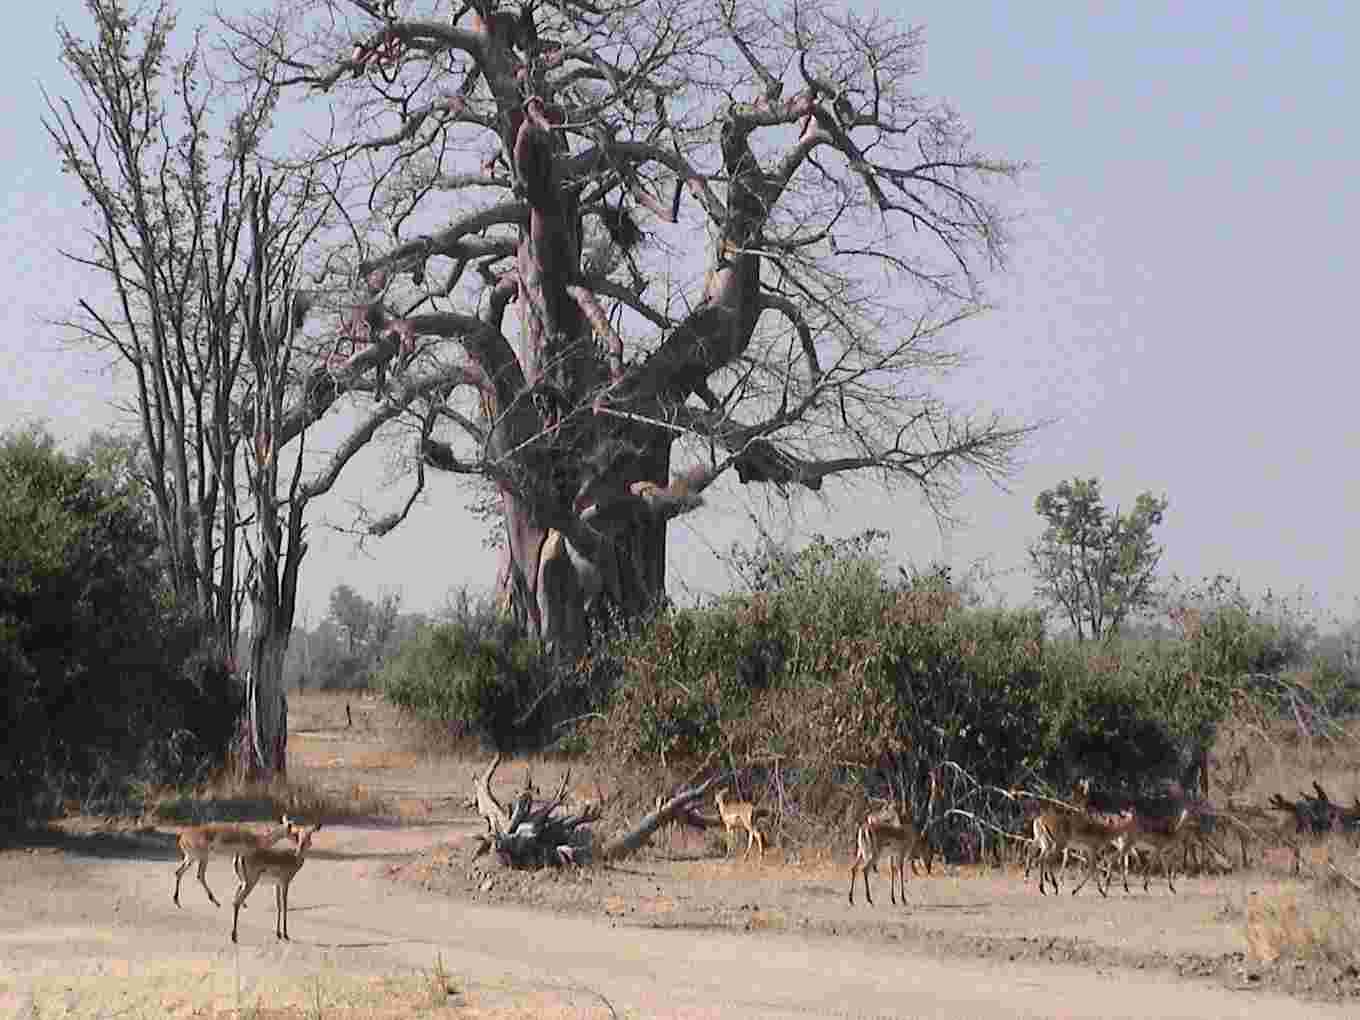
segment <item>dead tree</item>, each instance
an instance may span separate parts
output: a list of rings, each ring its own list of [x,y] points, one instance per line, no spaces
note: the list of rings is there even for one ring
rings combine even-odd
[[[531,788],[525,787],[507,810],[491,791],[491,779],[503,759],[499,752],[475,782],[475,807],[487,824],[488,832],[479,839],[474,858],[493,850],[501,863],[510,867],[536,869],[551,865],[576,864],[620,860],[648,843],[655,832],[678,816],[706,828],[709,821],[691,810],[723,776],[715,776],[699,785],[686,788],[643,817],[633,828],[598,845],[589,826],[600,818],[600,807],[594,803],[577,813],[559,814],[571,776],[568,769],[551,800],[535,802]]]

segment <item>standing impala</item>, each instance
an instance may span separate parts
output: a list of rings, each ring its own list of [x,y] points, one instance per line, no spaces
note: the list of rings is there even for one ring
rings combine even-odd
[[[870,813],[856,831],[856,854],[850,873],[849,902],[854,905],[854,887],[857,873],[862,872],[866,900],[872,905],[868,876],[870,870],[877,872],[878,856],[887,852],[889,861],[890,899],[896,905],[895,890],[900,883],[903,906],[907,904],[905,888],[909,866],[914,872],[918,856],[923,861],[928,875],[931,871],[933,851],[924,827],[917,828],[904,799],[878,812]],[[936,768],[929,771],[929,793],[925,826],[929,827],[939,790],[939,776]]]
[[[863,872],[865,899],[872,905],[868,876],[870,870],[877,871],[877,863],[880,853],[888,853],[890,877],[890,899],[896,905],[896,887],[900,883],[903,906],[907,904],[905,889],[908,868],[914,868],[917,854],[923,858],[929,872],[932,853],[925,835],[909,820],[896,813],[893,818],[882,818],[871,815],[858,828],[856,834],[856,856],[851,868],[849,894],[849,903],[854,905],[854,887],[857,873]]]
[[[172,899],[176,906],[180,906],[179,895],[182,877],[194,861],[198,862],[197,880],[203,887],[214,906],[221,906],[206,882],[206,867],[211,857],[231,857],[268,848],[289,835],[291,823],[285,815],[279,825],[262,834],[244,826],[232,824],[208,824],[185,830],[179,835],[177,844],[182,860],[176,872],[175,888]]]
[[[752,846],[758,846],[762,859],[765,851],[764,836],[758,826],[759,817],[768,813],[765,809],[757,807],[747,801],[728,801],[726,798],[730,788],[724,787],[715,792],[715,803],[725,829],[725,839],[728,855],[731,851],[731,835],[733,831],[744,829],[748,834],[748,844],[743,857],[749,856]]]
[[[289,822],[288,835],[296,841],[296,848],[291,850],[260,849],[239,855],[235,858],[234,867],[240,883],[234,897],[233,927],[230,940],[237,943],[237,926],[240,909],[255,886],[262,879],[276,886],[276,939],[290,941],[287,930],[288,893],[291,882],[303,865],[306,853],[309,848],[314,834],[322,828],[321,822],[307,829]]]

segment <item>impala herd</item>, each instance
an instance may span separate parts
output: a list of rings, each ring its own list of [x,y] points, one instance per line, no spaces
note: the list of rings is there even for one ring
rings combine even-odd
[[[1124,890],[1128,892],[1129,858],[1137,854],[1142,862],[1144,892],[1148,891],[1153,861],[1159,862],[1173,894],[1176,854],[1203,847],[1226,861],[1226,855],[1206,831],[1199,815],[1186,806],[1174,807],[1170,814],[1150,814],[1134,806],[1115,812],[1099,810],[1092,804],[1089,780],[1075,783],[1068,803],[1013,790],[1008,793],[1015,800],[1033,799],[1042,802],[1029,827],[1032,835],[1019,837],[1027,843],[1025,881],[1037,866],[1040,894],[1059,891],[1058,876],[1074,853],[1083,859],[1086,873],[1071,891],[1075,896],[1095,875],[1097,891],[1106,898],[1115,863],[1120,865]],[[178,838],[179,861],[172,900],[178,907],[182,876],[197,862],[197,879],[214,905],[221,906],[205,879],[208,862],[215,857],[232,858],[238,885],[233,901],[232,941],[237,942],[239,911],[256,885],[263,881],[276,887],[276,939],[289,940],[287,922],[289,886],[303,865],[314,834],[323,826],[302,826],[284,816],[279,824],[262,834],[235,824],[208,824],[183,831]],[[915,872],[918,860],[930,874],[934,850],[925,829],[916,825],[904,805],[892,805],[867,815],[856,828],[848,900],[854,905],[856,878],[862,875],[865,898],[872,905],[868,874],[885,854],[889,863],[890,899],[895,906],[899,889],[905,906],[908,868]],[[758,821],[770,812],[748,801],[729,799],[729,787],[717,789],[714,800],[730,856],[733,832],[747,834],[746,858],[754,846],[763,858],[766,841]],[[1352,828],[1360,829],[1360,801],[1353,808],[1332,811]],[[938,790],[937,776],[930,773],[930,818]],[[674,817],[663,824],[671,828],[695,821]],[[283,838],[293,841],[292,849],[273,849]],[[1320,787],[1318,803],[1332,804]],[[1099,865],[1113,854],[1113,860],[1106,864],[1101,882]],[[655,807],[659,811],[667,798],[657,797]]]

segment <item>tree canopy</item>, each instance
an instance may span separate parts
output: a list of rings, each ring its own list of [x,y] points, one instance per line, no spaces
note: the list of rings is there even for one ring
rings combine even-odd
[[[349,175],[335,196],[349,218],[349,231],[314,260],[316,286],[300,290],[293,309],[312,314],[313,373],[300,379],[283,419],[285,436],[315,420],[347,392],[373,394],[368,433],[409,425],[419,457],[413,501],[429,467],[476,476],[494,486],[504,527],[503,594],[524,627],[552,642],[577,646],[597,610],[643,611],[664,594],[666,521],[700,504],[702,490],[728,470],[742,482],[818,491],[829,477],[868,473],[884,483],[910,483],[936,510],[946,507],[964,471],[1004,472],[1028,427],[950,407],[933,392],[940,374],[959,363],[952,332],[986,307],[982,281],[1005,257],[1004,218],[991,189],[1021,167],[980,151],[957,113],[918,90],[922,32],[825,4],[762,5],[723,0],[539,0],[512,10],[481,2],[450,5],[320,0],[232,23],[241,69],[299,97],[325,94],[335,131],[292,153],[286,166],[344,165]]]
[[[1037,580],[1036,596],[1063,612],[1080,641],[1089,636],[1098,640],[1117,633],[1129,615],[1150,607],[1156,598],[1155,574],[1163,549],[1153,539],[1152,530],[1161,524],[1168,501],[1146,492],[1139,495],[1132,510],[1124,514],[1109,511],[1101,500],[1099,479],[1076,478],[1039,493],[1034,508],[1047,523],[1043,533],[1028,549]]]

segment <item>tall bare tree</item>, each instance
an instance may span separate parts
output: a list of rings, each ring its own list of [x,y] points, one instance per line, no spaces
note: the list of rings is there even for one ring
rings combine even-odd
[[[346,267],[360,291],[334,327],[349,381],[437,375],[444,381],[412,406],[424,464],[489,480],[497,489],[505,540],[502,592],[525,627],[567,652],[582,646],[594,612],[610,603],[634,615],[663,597],[667,522],[700,504],[705,487],[729,470],[743,483],[819,490],[828,478],[857,474],[913,488],[944,513],[964,471],[1004,472],[1029,427],[955,410],[931,389],[961,359],[950,335],[985,306],[978,277],[1002,261],[1006,238],[989,189],[1019,166],[978,153],[961,118],[916,90],[923,38],[883,18],[847,14],[835,3],[748,4],[730,0],[537,0],[509,10],[483,0],[458,5],[370,0],[318,0],[274,21],[233,25],[284,73],[275,83],[323,92],[353,135],[328,155],[364,159],[373,170]],[[294,15],[304,27],[286,48],[276,25]]]
[[[91,250],[67,254],[109,281],[112,300],[83,299],[69,325],[80,338],[115,354],[127,366],[135,386],[134,408],[147,458],[145,484],[154,505],[168,566],[180,601],[200,612],[225,656],[235,648],[246,602],[251,608],[250,662],[236,758],[246,775],[264,779],[285,768],[286,720],[282,665],[294,616],[308,501],[325,493],[375,431],[435,384],[414,378],[359,422],[337,448],[319,459],[303,457],[307,430],[347,392],[373,390],[367,376],[384,348],[376,344],[342,366],[329,363],[318,348],[333,342],[303,333],[309,308],[325,303],[325,292],[299,285],[306,250],[324,260],[326,232],[336,219],[345,161],[314,161],[281,186],[262,172],[270,165],[261,144],[278,107],[278,87],[265,61],[229,83],[205,55],[197,37],[183,59],[171,58],[174,12],[167,2],[137,13],[124,0],[86,0],[95,35],[88,42],[64,25],[59,28],[63,57],[81,102],[47,96],[46,126],[67,171],[77,177],[92,211]]]
[[[245,191],[260,134],[271,116],[276,92],[259,80],[238,101],[225,153],[214,146],[214,135],[224,126],[222,89],[207,72],[197,38],[182,59],[172,59],[169,43],[176,19],[166,2],[137,17],[122,0],[86,0],[94,36],[87,40],[62,23],[58,28],[62,60],[79,95],[77,102],[47,94],[44,124],[61,158],[63,170],[77,179],[91,212],[90,249],[64,254],[95,271],[111,286],[111,300],[80,298],[78,315],[65,323],[79,339],[116,355],[135,382],[134,412],[146,458],[145,486],[150,495],[175,591],[182,604],[196,609],[225,655],[233,648],[240,623],[239,553],[243,536],[238,501],[238,448],[241,437],[233,412],[244,350],[234,326]]]

